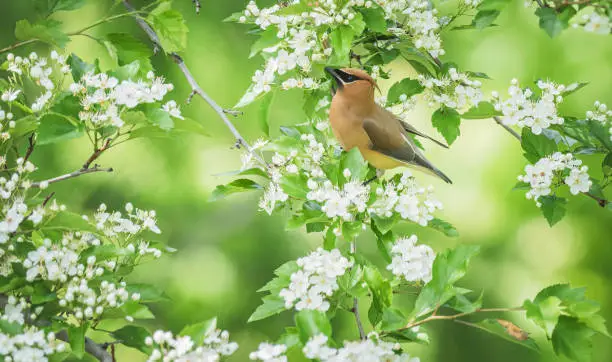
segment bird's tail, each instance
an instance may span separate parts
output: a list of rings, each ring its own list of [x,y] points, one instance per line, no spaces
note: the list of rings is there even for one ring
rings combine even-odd
[[[420,169],[420,170],[438,177],[445,181],[447,183],[452,184],[451,179],[447,176],[424,157],[422,154],[418,153],[416,158],[414,159],[412,164]]]

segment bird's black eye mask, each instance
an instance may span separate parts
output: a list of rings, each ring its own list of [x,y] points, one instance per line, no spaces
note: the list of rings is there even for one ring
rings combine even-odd
[[[350,74],[343,71],[339,69],[336,69],[335,72],[336,76],[340,78],[345,84],[348,84],[354,82],[358,80],[362,80],[363,79],[353,74]]]

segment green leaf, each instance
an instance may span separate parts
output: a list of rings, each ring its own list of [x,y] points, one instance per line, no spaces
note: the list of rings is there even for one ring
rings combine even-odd
[[[152,347],[145,344],[145,339],[151,335],[149,331],[143,327],[139,326],[132,325],[128,325],[116,330],[111,333],[114,338],[120,341],[123,345],[137,349],[142,352],[148,355],[152,353]]]
[[[455,227],[451,224],[446,221],[445,221],[441,219],[435,218],[429,221],[427,226],[441,232],[447,236],[452,237],[457,237],[460,235],[459,234]]]
[[[331,250],[335,248],[337,238],[334,232],[332,227],[329,227],[324,237],[324,242],[323,246],[325,250]]]
[[[552,335],[552,342],[554,351],[558,355],[563,355],[574,361],[581,362],[590,362],[592,351],[592,338],[594,331],[574,318],[561,315]]]
[[[72,352],[76,357],[81,358],[85,355],[85,334],[88,328],[87,324],[83,324],[79,326],[72,326],[68,328],[69,343],[71,347]]]
[[[185,326],[178,335],[183,336],[190,336],[194,342],[198,345],[204,344],[204,339],[211,333],[215,331],[217,324],[216,318],[212,318],[212,319],[191,325]]]
[[[526,316],[543,329],[544,329],[548,337],[551,338],[553,331],[562,312],[561,300],[555,296],[551,296],[544,300],[537,303],[537,304],[530,301],[525,301],[524,305],[523,305],[526,310]]]
[[[176,132],[181,131],[179,132],[184,132],[196,134],[206,137],[210,137],[210,134],[206,130],[206,129],[202,123],[187,117],[181,118],[171,118],[171,120],[174,124],[172,130]]]
[[[50,144],[71,139],[78,138],[84,135],[83,126],[74,124],[65,118],[55,114],[46,114],[41,118],[38,130],[37,144],[41,145]]]
[[[122,66],[109,73],[114,76],[120,81],[127,80],[132,80],[136,79],[140,68],[140,60],[136,60],[128,64]],[[151,105],[145,109],[154,109]]]
[[[349,152],[343,153],[341,161],[340,172],[342,172],[346,169],[350,170],[351,175],[347,181],[354,179],[360,180],[367,174],[368,170],[368,165],[361,154],[361,153],[357,147],[353,147]]]
[[[86,0],[57,0],[56,2],[55,0],[55,5],[52,9],[52,11],[69,11],[78,9],[83,6],[86,2]]]
[[[86,220],[80,215],[72,212],[64,211],[60,211],[51,219],[43,224],[42,229],[56,229],[69,230],[89,232],[95,234],[99,233],[95,226]]]
[[[265,135],[269,136],[269,115],[271,107],[275,94],[275,92],[269,92],[263,97],[260,105],[259,114],[259,124],[261,128]]]
[[[462,113],[461,118],[466,119],[484,119],[491,118],[495,116],[499,116],[503,113],[495,110],[493,105],[489,102],[482,101],[476,106],[471,108],[463,114]]]
[[[521,139],[521,145],[524,151],[524,155],[526,159],[533,163],[535,163],[542,158],[550,155],[557,151],[557,145],[554,140],[549,139],[543,135],[534,135],[529,128],[525,127],[522,131]]]
[[[371,217],[374,222],[376,227],[380,234],[385,234],[391,230],[396,225],[399,220],[398,215],[394,213],[392,217],[381,217],[375,214],[372,214]],[[373,232],[377,233],[376,231]]]
[[[549,195],[539,197],[538,200],[541,204],[541,209],[544,216],[548,222],[551,227],[561,220],[565,216],[566,210],[565,206],[567,203],[567,199]]]
[[[350,20],[348,25],[353,29],[355,35],[358,36],[363,32],[366,26],[366,24],[363,19],[363,16],[359,13],[354,13],[355,17],[351,20]]]
[[[164,301],[170,300],[163,291],[159,290],[156,286],[148,284],[131,283],[127,285],[127,289],[130,294],[137,293],[140,295],[139,301],[145,303]]]
[[[392,85],[388,92],[387,101],[388,104],[393,104],[401,101],[399,99],[401,95],[405,95],[409,98],[414,95],[421,93],[424,89],[417,80],[408,78],[406,78]]]
[[[499,10],[480,10],[475,16],[472,22],[473,26],[477,29],[483,29],[492,25],[493,21],[499,16],[500,12]]]
[[[276,45],[282,40],[277,37],[278,32],[278,28],[275,26],[269,26],[269,27],[260,33],[259,32],[259,37],[252,46],[250,51],[249,58],[253,57],[265,49]]]
[[[474,326],[489,333],[493,334],[502,338],[506,340],[534,350],[539,352],[539,347],[533,339],[525,335],[522,330],[509,331],[506,327],[502,326],[498,320],[490,319],[486,319],[474,324]]]
[[[263,304],[258,307],[249,318],[247,322],[252,322],[264,319],[268,317],[279,313],[285,310],[285,303],[284,299],[279,296],[271,295],[262,298]]]
[[[364,267],[364,278],[372,293],[373,298],[368,315],[370,322],[374,325],[378,324],[382,318],[384,310],[390,306],[392,302],[392,289],[389,281],[384,278],[376,267],[368,265]]]
[[[387,29],[387,25],[384,10],[379,6],[373,6],[369,8],[360,8],[358,9],[362,15],[365,23],[368,29],[377,32],[384,33]]]
[[[137,60],[140,62],[141,68],[141,72],[144,73],[152,69],[150,58],[153,54],[151,48],[130,34],[128,33],[112,33],[106,35],[106,39],[112,44],[116,53],[119,65],[125,65],[133,62]]]
[[[332,328],[328,317],[322,312],[314,310],[302,310],[295,315],[295,323],[299,333],[300,339],[304,344],[312,337],[321,334],[323,334],[331,338]]]
[[[383,313],[380,328],[383,331],[387,331],[399,329],[405,326],[408,322],[407,317],[405,317],[401,311],[395,308],[387,308]]]
[[[556,11],[556,9],[547,7],[543,8],[540,7],[536,9],[535,13],[539,18],[539,25],[552,39],[558,35],[565,29],[569,26],[569,20],[577,11],[571,7],[566,7],[559,15]]]
[[[160,40],[161,45],[167,53],[183,51],[186,47],[187,43],[187,37],[188,29],[181,13],[175,10],[171,9],[171,2],[163,1],[154,10],[150,12],[147,18],[147,22],[154,28]]]
[[[218,185],[212,193],[211,197],[208,201],[213,202],[222,199],[229,195],[236,193],[262,189],[262,186],[253,181],[249,179],[238,179],[233,181],[226,185]]]
[[[342,25],[333,30],[330,34],[330,38],[331,48],[333,49],[332,56],[329,63],[336,64],[348,64],[349,58],[349,54],[352,47],[352,42],[355,35],[354,31],[350,26]]]
[[[68,64],[70,65],[73,78],[74,82],[79,82],[84,74],[95,70],[95,65],[87,63],[77,56],[76,54],[72,53],[68,60]]]
[[[461,117],[457,111],[451,108],[443,106],[432,114],[432,124],[443,136],[446,140],[449,146],[453,143],[460,134],[460,127]]]
[[[484,0],[477,6],[478,10],[501,10],[505,8],[512,0]]]
[[[305,199],[308,191],[306,178],[302,175],[298,174],[290,174],[282,177],[280,185],[283,190],[288,195],[300,199]]]
[[[412,318],[417,318],[433,311],[436,306],[444,304],[458,293],[453,284],[459,280],[466,274],[471,258],[479,252],[479,246],[473,245],[460,245],[454,249],[450,249],[438,254],[433,264],[432,271],[432,280],[424,286],[415,303],[415,306],[411,314]]]
[[[24,19],[17,21],[15,31],[15,37],[19,40],[24,41],[33,39],[37,39],[46,43],[62,48],[71,40],[61,29],[61,22],[53,19],[43,19],[33,24],[31,24],[28,20]]]
[[[363,229],[362,228],[363,223],[360,221],[355,221],[353,222],[343,222],[342,225],[342,235],[345,240],[353,240],[361,233]]]

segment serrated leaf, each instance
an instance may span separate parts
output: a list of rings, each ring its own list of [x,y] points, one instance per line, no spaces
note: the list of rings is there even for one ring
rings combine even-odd
[[[472,23],[476,29],[483,29],[492,26],[493,21],[495,21],[500,14],[500,10],[480,10],[475,16]]]
[[[417,318],[433,311],[436,306],[444,304],[458,293],[453,285],[465,275],[471,258],[479,252],[479,247],[475,245],[460,245],[454,249],[450,249],[438,254],[433,264],[432,271],[432,279],[424,286],[416,300],[414,309],[411,314],[411,318]]]
[[[147,22],[154,28],[159,38],[162,47],[167,53],[183,51],[186,47],[187,43],[187,37],[188,29],[181,13],[175,10],[171,9],[171,2],[163,1],[154,10],[150,12],[147,18]]]
[[[349,56],[350,51],[352,47],[352,42],[355,35],[354,30],[349,26],[343,25],[338,27],[331,32],[329,37],[332,50],[333,48],[332,57],[329,63],[336,64],[348,64]]]
[[[527,127],[522,129],[521,141],[521,145],[524,151],[524,155],[526,159],[535,164],[540,159],[550,155],[557,151],[557,145],[554,140],[552,140],[543,135],[536,135]]]
[[[539,197],[538,200],[541,204],[541,209],[544,216],[548,222],[551,227],[561,220],[565,216],[566,210],[565,206],[567,203],[567,199],[548,195]]]
[[[260,105],[259,114],[259,124],[261,129],[267,137],[269,135],[269,115],[271,107],[275,94],[275,92],[269,92],[263,97]]]
[[[76,55],[77,54],[72,53],[68,59],[68,64],[70,65],[73,78],[74,82],[79,82],[84,74],[95,70],[95,65],[87,63]]]
[[[399,329],[405,326],[408,322],[407,317],[405,317],[401,311],[395,308],[388,308],[384,310],[380,324],[380,329],[383,331],[389,331]]]
[[[306,199],[307,191],[307,181],[303,175],[297,174],[291,174],[283,176],[280,183],[281,187],[286,194],[292,197],[300,199]]]
[[[262,298],[263,302],[253,313],[248,319],[248,323],[264,319],[271,316],[279,313],[285,310],[285,303],[284,299],[278,296],[274,296],[270,295]]]
[[[310,338],[320,334],[323,334],[331,338],[332,328],[329,320],[323,312],[312,310],[302,310],[295,315],[295,323],[302,343],[306,343]]]
[[[179,334],[181,336],[187,336],[191,337],[194,342],[198,345],[202,344],[207,335],[211,334],[215,330],[217,326],[217,322],[216,318],[212,318],[212,319],[198,323],[190,325],[184,327]]]
[[[552,39],[558,35],[565,29],[569,26],[569,20],[577,11],[571,7],[566,7],[561,13],[557,13],[556,9],[547,7],[538,7],[535,12],[539,19],[539,25]]]
[[[50,144],[71,139],[82,137],[85,133],[81,124],[74,124],[65,118],[55,114],[46,114],[41,118],[38,130],[37,143],[40,145]]]
[[[278,28],[275,26],[270,26],[260,33],[258,38],[252,46],[250,51],[249,58],[252,58],[263,50],[267,48],[272,47],[278,44],[282,40],[277,37],[278,32]]]
[[[24,41],[32,39],[37,39],[46,43],[62,48],[71,40],[61,29],[61,22],[53,19],[43,19],[33,24],[31,24],[28,20],[24,19],[17,21],[15,29],[15,37],[19,40]]]
[[[249,179],[238,179],[233,181],[226,185],[218,185],[212,193],[210,200],[211,202],[219,200],[229,195],[236,193],[262,189],[262,186],[253,181]]]
[[[362,15],[365,23],[368,29],[377,32],[386,32],[387,28],[387,25],[384,11],[380,6],[373,6],[369,8],[360,8],[358,9]]]
[[[401,95],[405,95],[409,98],[414,95],[421,93],[424,89],[418,81],[414,79],[406,78],[394,84],[393,84],[389,90],[387,98],[387,103],[391,104],[398,103]]]
[[[392,302],[392,289],[390,283],[381,274],[376,267],[368,265],[364,267],[364,279],[366,282],[372,293],[373,298],[368,315],[370,321],[373,325],[377,325],[381,320],[384,310],[390,306]]]
[[[574,361],[581,362],[590,362],[592,351],[592,337],[595,332],[584,324],[579,322],[574,318],[565,316],[561,316],[554,330],[552,337],[553,349],[557,355],[563,355]]]
[[[447,236],[452,237],[457,237],[460,235],[459,234],[455,227],[451,224],[446,221],[443,220],[438,218],[434,218],[428,222],[427,226],[441,232]]]
[[[82,7],[86,2],[86,0],[58,0],[54,2],[56,3],[55,4],[51,11],[69,11],[78,9]]]
[[[461,118],[466,119],[484,119],[502,115],[501,112],[495,110],[493,105],[489,102],[482,101],[476,106],[471,108],[467,111],[461,115]]]
[[[449,146],[456,140],[460,133],[460,127],[461,117],[457,111],[451,108],[443,106],[432,114],[432,124],[443,136],[446,140]]]
[[[145,344],[145,339],[152,334],[146,329],[144,327],[132,325],[128,325],[116,330],[111,333],[113,337],[120,341],[123,345],[137,349],[142,352],[148,355],[152,353],[152,347]]]
[[[140,71],[143,74],[152,69],[150,58],[153,54],[153,53],[150,47],[130,34],[128,33],[112,33],[106,35],[106,38],[114,48],[119,65],[126,65],[138,60],[141,68]]]
[[[355,179],[359,180],[363,178],[368,171],[368,164],[364,159],[360,151],[357,147],[353,147],[349,152],[343,153],[341,161],[340,170],[342,173],[346,169],[350,170],[351,176],[345,181],[350,181],[351,179]]]
[[[76,357],[81,358],[85,355],[85,335],[87,328],[87,324],[83,324],[79,326],[72,326],[68,328],[68,333],[69,343],[71,347],[72,352]]]

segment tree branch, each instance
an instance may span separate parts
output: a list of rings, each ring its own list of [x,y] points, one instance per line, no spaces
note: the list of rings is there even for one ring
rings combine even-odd
[[[114,362],[112,356],[106,350],[103,346],[98,344],[89,338],[85,336],[85,351],[101,362]],[[68,333],[64,330],[56,333],[56,338],[65,342],[69,342],[69,338]]]
[[[358,328],[359,334],[361,340],[365,340],[366,336],[363,325],[360,315],[358,298],[356,297],[354,298],[353,299],[353,306],[352,311],[355,317],[356,323]],[[354,255],[356,252],[356,242],[355,240],[350,243],[350,253]]]
[[[394,331],[400,331],[413,328],[420,325],[433,321],[440,320],[456,320],[459,318],[469,315],[477,313],[503,312],[518,311],[524,311],[523,307],[516,307],[512,308],[479,308],[474,311],[470,312],[465,312],[452,315],[433,315],[433,314],[428,317],[418,321],[414,321],[410,323],[403,327]]]
[[[91,168],[80,169],[73,172],[45,180],[32,183],[31,186],[33,188],[40,188],[41,184],[45,183],[50,184],[66,180],[67,179],[78,177],[82,175],[91,173],[100,172],[111,172],[114,170],[111,168],[101,168],[97,165]]]
[[[252,148],[246,140],[241,135],[233,124],[228,118],[226,113],[230,113],[217,104],[207,93],[203,91],[193,76],[183,60],[177,53],[171,52],[169,55],[173,61],[177,64],[192,89],[192,91],[188,99],[189,102],[195,95],[199,95],[219,116],[236,139],[236,146],[243,147],[257,159],[263,166],[267,165],[264,159],[256,152]],[[149,26],[144,20],[138,17],[133,18],[148,36],[154,45],[154,49],[162,49],[159,38],[154,29]],[[127,0],[123,0],[123,4],[131,12],[135,11],[134,7]]]
[[[11,45],[4,48],[0,49],[0,53],[4,53],[4,52],[12,50],[24,45],[39,41],[38,39],[31,39],[23,41]]]
[[[493,118],[496,123],[502,127],[520,142],[522,141],[522,138],[520,134],[519,134],[510,127],[504,124],[501,119],[497,116],[494,116]]]

